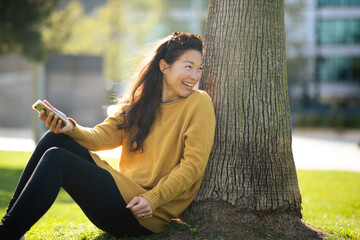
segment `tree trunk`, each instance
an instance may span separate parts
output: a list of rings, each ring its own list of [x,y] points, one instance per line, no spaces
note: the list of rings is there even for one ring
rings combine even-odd
[[[214,102],[217,124],[214,144],[204,179],[199,193],[196,199],[197,203],[208,201],[224,201],[244,210],[283,213],[290,213],[295,216],[301,217],[301,196],[299,190],[296,171],[291,148],[291,133],[290,110],[288,96],[286,67],[284,11],[284,0],[225,0],[221,1],[211,0],[210,2],[205,37],[206,52],[205,57],[205,68],[199,88],[208,92]]]
[[[302,223],[301,218],[301,199],[291,145],[291,132],[290,111],[287,86],[284,18],[284,0],[210,0],[208,17],[205,36],[206,51],[204,72],[199,87],[208,92],[214,103],[217,124],[214,144],[209,160],[208,166],[198,196],[183,216],[185,220],[199,223],[202,227],[202,238],[218,236],[222,239],[277,239],[281,236],[287,239],[320,239],[319,234]],[[192,239],[186,237],[180,232],[181,239]]]

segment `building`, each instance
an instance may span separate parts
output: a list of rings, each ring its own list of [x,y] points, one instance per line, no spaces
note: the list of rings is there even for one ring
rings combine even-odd
[[[327,105],[335,105],[342,106],[346,108],[354,108],[359,109],[360,105],[360,0],[287,0],[286,5],[287,46],[288,64],[289,92],[292,104],[297,105],[308,105],[312,103]]]
[[[43,97],[51,102],[63,112],[77,120],[81,125],[88,126],[93,126],[103,120],[106,115],[106,109],[103,108],[109,104],[105,89],[106,81],[103,76],[102,57],[79,55],[80,56],[64,55],[58,55],[49,59],[45,65],[45,76],[46,80],[44,81],[45,95]],[[31,107],[36,100],[33,95],[34,87],[32,73],[33,68],[32,63],[21,56],[15,54],[11,54],[0,58],[0,127],[25,128],[30,128],[33,120],[38,115]],[[36,122],[41,122],[37,118]]]

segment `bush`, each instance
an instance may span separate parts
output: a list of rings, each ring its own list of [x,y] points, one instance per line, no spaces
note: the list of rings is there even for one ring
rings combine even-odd
[[[317,127],[336,128],[340,129],[349,128],[360,128],[360,115],[330,114],[319,113],[309,112],[311,113],[294,114],[294,123],[296,127]]]

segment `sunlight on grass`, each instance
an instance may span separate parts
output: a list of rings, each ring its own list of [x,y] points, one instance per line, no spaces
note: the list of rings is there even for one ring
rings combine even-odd
[[[12,169],[20,169],[22,170],[26,164],[28,160],[31,155],[31,153],[27,152],[19,152],[1,151],[0,149],[0,170],[1,168]]]
[[[93,239],[101,235],[102,231],[95,227],[86,217],[78,206],[74,202],[62,203],[57,200],[53,206],[31,229],[26,235],[26,239],[89,239]],[[69,196],[66,197],[70,198]]]
[[[360,173],[356,173],[329,171],[311,171],[299,170],[298,172],[299,184],[303,200],[303,216],[304,220],[316,226],[319,226],[333,234],[336,235],[334,239],[338,239],[341,235],[344,239],[360,239]]]
[[[360,173],[356,173],[329,171],[320,171],[298,170],[299,184],[303,200],[303,212],[304,220],[316,226],[319,226],[335,235],[328,239],[360,239]],[[26,240],[57,239],[87,239],[108,240],[115,239],[95,227],[86,217],[81,210],[72,200],[65,191],[62,190],[59,195],[55,203],[40,221],[36,223],[26,235]],[[3,215],[23,169],[31,153],[0,151],[0,215]],[[117,163],[117,159],[107,159],[112,166],[116,167]]]

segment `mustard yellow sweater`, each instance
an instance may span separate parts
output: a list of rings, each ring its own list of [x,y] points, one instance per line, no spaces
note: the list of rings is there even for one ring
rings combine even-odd
[[[161,103],[160,109],[145,141],[143,151],[135,153],[129,151],[129,141],[126,131],[117,129],[118,124],[123,123],[124,119],[115,116],[107,118],[104,122],[92,128],[86,128],[76,124],[74,131],[68,134],[80,144],[89,150],[96,164],[111,173],[126,203],[136,196],[143,196],[150,201],[153,211],[153,217],[147,219],[137,218],[141,225],[155,233],[161,231],[174,218],[178,217],[190,204],[198,192],[213,143],[215,127],[215,118],[212,101],[205,91],[196,90],[190,96],[167,103]],[[122,151],[119,162],[119,169],[114,169],[105,161],[100,159],[93,151],[111,149],[122,146]]]

